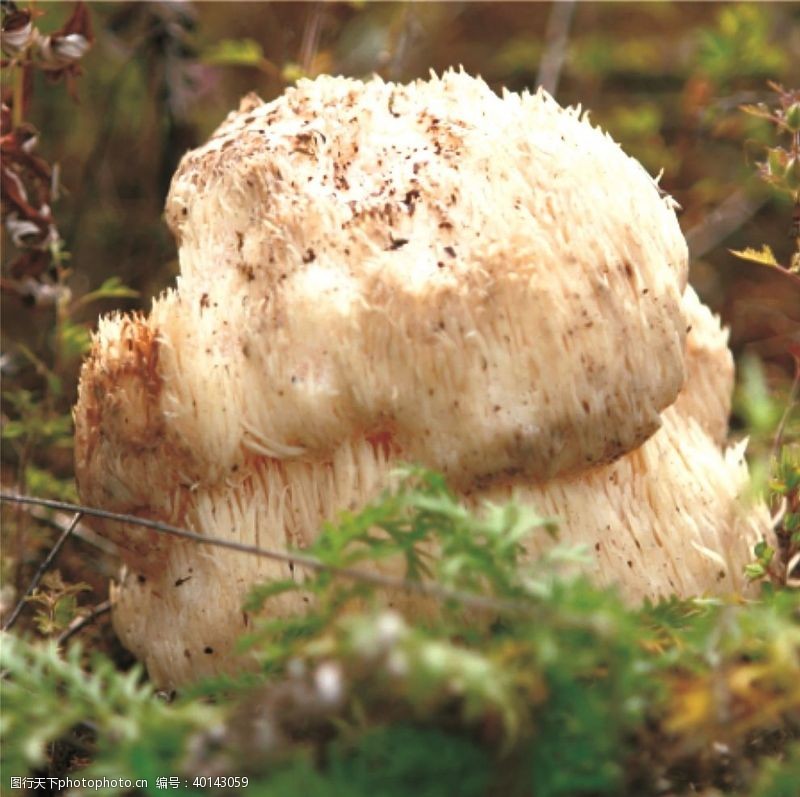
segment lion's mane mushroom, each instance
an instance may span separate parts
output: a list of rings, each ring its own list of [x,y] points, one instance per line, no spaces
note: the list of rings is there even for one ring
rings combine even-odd
[[[561,517],[560,541],[586,544],[595,552],[590,570],[597,584],[623,584],[625,594],[632,599],[747,591],[742,567],[751,556],[753,546],[769,526],[765,506],[749,507],[742,501],[748,482],[743,443],[724,449],[734,374],[733,361],[727,345],[727,334],[690,287],[683,296],[689,329],[686,354],[687,381],[676,402],[662,414],[663,427],[642,446],[608,465],[535,485],[501,485],[482,494],[498,501],[513,494],[535,505],[540,512]],[[533,555],[546,545],[543,535],[532,538],[528,552]]]
[[[328,77],[302,82],[269,105],[249,96],[203,147],[185,156],[172,183],[166,216],[181,249],[178,286],[155,301],[150,315],[103,319],[84,369],[75,413],[77,482],[83,501],[273,548],[308,543],[324,521],[377,495],[397,460],[415,460],[442,471],[469,501],[514,490],[564,519],[562,536],[595,545],[598,580],[618,583],[629,597],[741,589],[740,568],[762,516],[739,509],[736,498],[746,480],[739,449],[723,452],[732,366],[720,326],[686,286],[687,250],[672,207],[640,165],[575,111],[562,109],[546,93],[496,96],[480,79],[453,72],[408,86]],[[116,593],[115,626],[158,683],[176,684],[229,666],[231,645],[247,623],[239,608],[243,594],[258,579],[290,575],[285,565],[165,538],[141,529],[106,522],[101,529],[121,545],[129,568]],[[294,596],[278,610],[296,611]]]

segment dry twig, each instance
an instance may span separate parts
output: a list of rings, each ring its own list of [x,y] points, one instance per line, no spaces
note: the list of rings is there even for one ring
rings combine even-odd
[[[536,83],[555,97],[562,69],[566,56],[566,50],[569,32],[575,8],[575,0],[564,0],[560,2],[554,2],[548,20],[545,35],[545,46],[540,63]]]
[[[704,220],[687,231],[686,236],[691,259],[699,258],[720,244],[760,210],[769,198],[766,194],[756,199],[750,196],[743,190],[738,190],[722,202],[712,211],[708,214]]]
[[[135,516],[59,501],[28,496],[0,493],[0,502],[5,502],[45,507],[78,513],[74,523],[83,515],[136,525],[175,537],[273,560],[316,572],[327,572],[337,577],[374,585],[383,589],[401,591],[421,595],[443,601],[455,601],[467,607],[488,611],[525,611],[531,609],[524,602],[493,599],[467,592],[444,588],[436,584],[390,577],[379,573],[331,565],[306,554],[281,552],[220,538],[208,536],[164,523]],[[53,560],[52,552],[47,561]]]
[[[35,591],[44,575],[50,567],[65,543],[76,527],[83,515],[83,511],[79,507],[71,511],[77,511],[70,524],[62,533],[55,544],[37,570],[31,582],[26,591],[2,627],[3,632],[9,630],[16,621],[24,606],[27,598]]]
[[[71,624],[57,637],[57,643],[59,646],[64,644],[73,636],[84,628],[92,623],[99,617],[109,612],[111,608],[111,600],[105,600],[94,607],[88,614],[75,618]]]

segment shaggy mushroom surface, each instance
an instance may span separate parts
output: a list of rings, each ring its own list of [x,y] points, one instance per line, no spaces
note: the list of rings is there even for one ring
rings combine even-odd
[[[468,501],[513,492],[562,520],[562,539],[587,541],[596,551],[594,575],[601,583],[617,583],[629,598],[743,589],[741,568],[764,517],[737,502],[747,478],[740,448],[723,451],[733,367],[719,324],[686,285],[687,251],[670,199],[661,197],[653,180],[606,135],[544,93],[496,96],[480,79],[451,71],[439,79],[405,85],[327,77],[302,82],[269,105],[249,95],[204,146],[183,158],[167,200],[167,220],[179,243],[181,271],[176,288],[155,301],[150,315],[103,319],[83,371],[76,411],[76,470],[81,498],[89,504],[160,519],[215,535],[273,548],[305,545],[338,510],[356,508],[377,495],[397,460],[412,460],[442,471]],[[124,642],[145,661],[155,682],[173,685],[230,667],[232,642],[246,627],[240,600],[256,580],[289,575],[287,566],[165,538],[133,526],[105,523],[100,529],[121,545],[129,569],[115,592],[114,622]],[[293,596],[279,610],[296,611]]]

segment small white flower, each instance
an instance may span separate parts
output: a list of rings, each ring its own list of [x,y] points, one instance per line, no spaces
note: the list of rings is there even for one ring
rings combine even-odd
[[[26,21],[24,15],[19,15],[19,20],[21,24],[17,27],[12,25],[5,28],[2,32],[2,51],[8,56],[13,58],[19,55],[31,44],[35,37],[35,29],[29,17]]]
[[[317,691],[320,697],[324,702],[332,704],[337,702],[341,699],[343,691],[343,684],[341,671],[338,665],[331,662],[322,663],[317,669],[314,678]]]
[[[401,637],[405,636],[406,626],[402,616],[393,611],[385,611],[378,619],[376,625],[377,636],[380,642],[385,646],[390,646],[397,642]]]
[[[90,44],[84,35],[73,33],[56,39],[53,43],[53,47],[60,58],[69,61],[77,61],[87,53],[90,48]]]

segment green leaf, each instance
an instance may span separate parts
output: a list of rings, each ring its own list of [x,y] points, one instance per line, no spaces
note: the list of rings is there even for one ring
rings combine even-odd
[[[283,67],[281,71],[281,78],[287,83],[293,83],[307,76],[302,67],[296,63],[292,62],[287,62]]]
[[[288,592],[293,592],[301,590],[302,586],[292,579],[279,579],[261,584],[251,589],[246,598],[242,607],[244,612],[257,612],[261,610],[269,599],[278,595],[282,595]]]
[[[766,569],[759,563],[750,563],[744,567],[745,576],[750,580],[756,580],[762,578],[766,575]]]
[[[246,38],[244,39],[224,39],[205,49],[201,55],[201,61],[209,65],[222,66],[244,66],[259,67],[265,59],[261,45],[253,39]]]
[[[76,301],[73,309],[85,306],[95,301],[104,299],[117,298],[136,298],[140,295],[139,292],[124,285],[118,276],[112,276],[104,281],[99,288],[86,294]]]
[[[2,425],[2,440],[15,440],[25,437],[28,433],[26,426],[22,421],[14,420],[5,421]]]
[[[25,482],[27,486],[27,492],[31,495],[71,502],[76,502],[78,498],[74,478],[59,478],[48,470],[29,464],[25,469]],[[73,442],[70,436],[65,442]]]
[[[62,382],[59,376],[40,358],[25,344],[18,344],[18,349],[22,355],[28,359],[41,377],[45,379],[50,395],[57,397],[61,396],[63,389]]]
[[[62,323],[58,338],[61,350],[61,357],[65,360],[71,360],[80,358],[89,350],[91,343],[91,336],[87,327],[82,324],[76,324],[68,320]]]
[[[772,435],[783,413],[783,407],[769,392],[762,364],[755,358],[746,356],[742,360],[739,370],[739,383],[735,396],[735,406],[737,411],[745,420],[749,433],[766,437]]]

